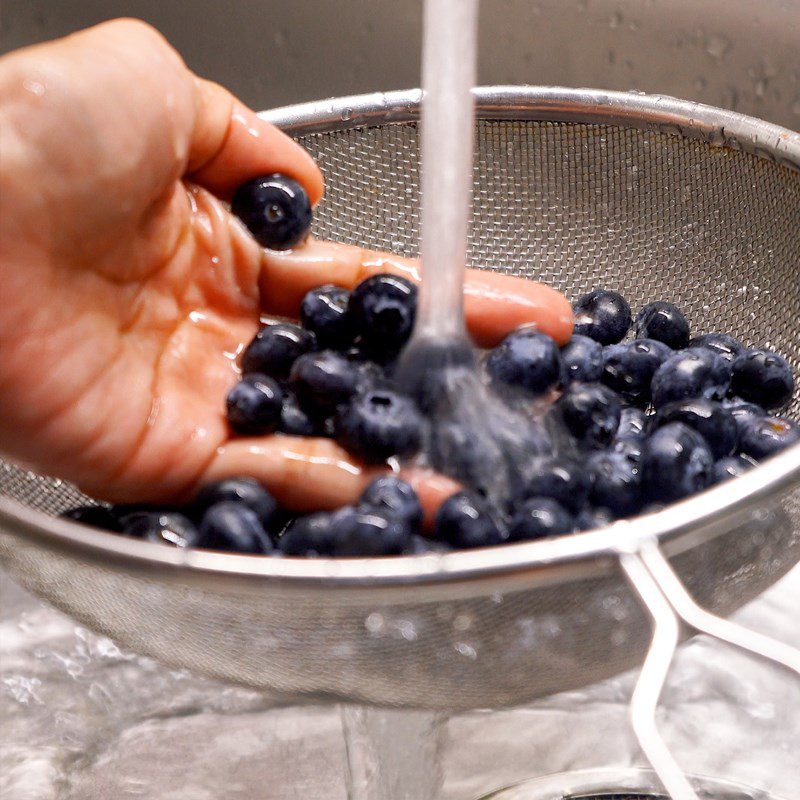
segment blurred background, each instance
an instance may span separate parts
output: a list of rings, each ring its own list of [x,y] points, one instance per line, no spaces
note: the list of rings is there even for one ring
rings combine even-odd
[[[482,0],[480,83],[529,83],[664,93],[738,110],[796,129],[800,129],[800,0]],[[217,0],[14,0],[3,4],[0,26],[0,51],[59,36],[117,15],[141,17],[159,28],[198,73],[228,86],[253,107],[263,108],[338,95],[418,86],[422,0],[239,0],[230,3]]]

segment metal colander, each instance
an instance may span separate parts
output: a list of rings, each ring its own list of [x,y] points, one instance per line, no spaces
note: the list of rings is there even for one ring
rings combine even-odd
[[[620,554],[656,541],[688,589],[702,605],[724,616],[760,593],[800,560],[800,445],[747,475],[661,512],[585,534],[488,550],[376,560],[296,560],[173,550],[92,530],[51,517],[82,498],[72,487],[5,465],[0,473],[0,557],[16,580],[89,626],[163,662],[299,699],[332,699],[427,708],[460,709],[509,705],[591,683],[641,663],[650,640],[648,617],[620,568]],[[694,332],[727,331],[746,341],[775,348],[800,368],[800,135],[740,115],[661,97],[552,89],[478,89],[474,204],[470,264],[543,280],[574,296],[599,285],[620,290],[635,308],[653,299],[670,299],[685,309]],[[298,137],[318,160],[326,176],[327,193],[315,220],[317,235],[413,255],[418,244],[418,91],[331,101],[279,110],[268,116]],[[800,399],[786,413],[798,419]]]

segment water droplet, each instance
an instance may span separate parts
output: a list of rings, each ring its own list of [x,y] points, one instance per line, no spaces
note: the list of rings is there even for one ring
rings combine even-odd
[[[340,116],[343,121],[351,120],[353,116],[353,108],[348,107],[343,109]]]
[[[30,79],[25,79],[23,82],[23,88],[27,91],[38,97],[42,97],[45,93],[45,86],[41,82]]]
[[[609,21],[609,28],[614,29],[619,28],[623,21],[623,15],[621,11],[615,11],[612,15]]]
[[[705,44],[705,49],[707,53],[717,60],[723,60],[731,47],[730,43],[726,37],[716,34],[718,35],[712,35],[707,38]]]

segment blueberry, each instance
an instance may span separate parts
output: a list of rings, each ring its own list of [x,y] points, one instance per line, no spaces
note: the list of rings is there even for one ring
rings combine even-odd
[[[699,347],[708,348],[724,359],[732,363],[737,356],[745,350],[744,345],[732,336],[722,333],[708,333],[691,339],[687,346],[692,348]]]
[[[721,404],[733,417],[736,424],[739,438],[741,437],[745,420],[752,417],[765,417],[767,412],[761,407],[756,404],[748,402],[736,397],[724,399]]]
[[[270,553],[273,549],[271,541],[257,513],[244,503],[236,501],[223,501],[210,506],[203,515],[200,525],[199,546],[207,549],[258,554]]]
[[[285,378],[289,373],[294,362],[302,355],[315,349],[316,343],[314,334],[292,323],[276,323],[261,328],[245,350],[241,359],[241,366],[243,374],[256,373],[268,375],[275,378]]]
[[[222,479],[207,484],[200,490],[193,504],[193,513],[198,518],[202,518],[205,513],[211,506],[224,502],[233,502],[242,504],[252,510],[257,516],[262,525],[267,528],[275,517],[277,512],[277,504],[270,492],[255,479],[247,476]]]
[[[621,410],[620,422],[614,438],[615,443],[622,441],[643,441],[647,435],[647,416],[641,409],[634,407],[626,407]]]
[[[232,429],[238,433],[248,435],[261,435],[274,432],[279,424],[283,399],[283,392],[275,380],[265,375],[253,373],[244,376],[241,381],[232,388],[226,397],[227,419]]]
[[[613,523],[614,517],[608,509],[600,508],[588,508],[581,511],[575,518],[576,529],[582,531],[593,530],[605,527]]]
[[[372,463],[382,462],[393,455],[402,458],[415,454],[421,445],[423,429],[422,417],[411,399],[389,389],[372,389],[356,394],[348,404],[340,409],[336,420],[337,439],[340,444],[363,460]]]
[[[642,456],[641,469],[645,495],[648,500],[667,502],[677,500],[704,489],[710,483],[713,460],[711,451],[701,435],[684,423],[674,422],[657,429],[645,443]]]
[[[231,203],[232,213],[239,217],[259,244],[265,247],[277,250],[288,249],[305,240],[312,222],[312,210],[308,195],[303,187],[296,181],[284,175],[273,174],[255,178],[239,186],[233,196]]]
[[[690,348],[675,354],[665,361],[656,371],[651,385],[652,401],[657,408],[671,402],[696,397],[703,397],[707,399],[723,399],[730,385],[731,365],[724,359],[707,348]]]
[[[519,387],[533,394],[542,394],[557,384],[560,380],[561,360],[558,347],[549,336],[527,328],[521,328],[507,335],[503,340],[490,354],[486,363],[487,372],[496,383]]]
[[[701,434],[710,448],[716,460],[734,453],[739,437],[736,421],[731,413],[719,403],[703,398],[692,398],[666,404],[660,408],[652,420],[653,429],[674,422],[682,422]]]
[[[410,544],[410,530],[406,522],[394,516],[372,509],[360,509],[349,507],[344,507],[332,515],[331,526],[333,537],[333,555],[340,557],[397,555],[402,553]]]
[[[575,324],[574,333],[587,336],[604,345],[617,343],[625,337],[631,325],[631,309],[626,300],[619,294],[613,291],[601,289],[583,295],[574,305]]]
[[[409,543],[404,551],[404,554],[411,555],[423,555],[433,553],[444,553],[449,552],[451,548],[442,542],[439,542],[417,534],[415,534],[410,537]]]
[[[751,469],[757,463],[748,457],[741,455],[724,457],[714,463],[712,470],[711,484],[716,484],[724,482],[732,478],[740,476]]]
[[[604,351],[604,363],[602,382],[631,402],[645,405],[650,399],[653,376],[662,364],[672,356],[672,351],[666,344],[650,339],[640,339],[635,341],[607,346]]]
[[[361,382],[361,376],[357,365],[335,351],[326,350],[315,353],[308,353],[297,359],[290,372],[290,385],[302,407],[317,417],[324,417],[333,412],[337,406],[348,401],[357,391]]]
[[[458,549],[490,546],[498,544],[505,540],[506,535],[499,521],[487,503],[477,494],[465,491],[454,494],[442,503],[437,513],[435,525],[436,539]]]
[[[786,359],[770,350],[762,349],[750,349],[737,356],[733,363],[732,391],[744,399],[758,404],[769,410],[774,410],[783,407],[791,400],[794,390],[794,380],[790,366]]]
[[[406,522],[412,530],[417,530],[422,523],[423,515],[423,510],[416,492],[407,482],[393,475],[387,475],[375,478],[368,485],[361,495],[359,502],[360,506],[376,510],[388,515],[392,515]]]
[[[590,500],[593,505],[608,509],[613,515],[619,517],[636,513],[642,506],[642,480],[639,468],[634,460],[619,452],[605,452],[592,455],[587,465],[591,478]]]
[[[605,386],[598,384],[589,384],[573,383],[564,392],[558,402],[558,407],[567,429],[581,446],[591,448],[603,448],[610,444],[618,428],[621,416],[621,405],[615,393]]]
[[[648,304],[641,309],[636,318],[636,338],[656,340],[663,343],[673,349],[685,348],[689,340],[689,325],[683,313],[673,304],[663,301],[656,301]]]
[[[65,519],[88,526],[116,532],[120,532],[122,529],[118,518],[111,510],[104,506],[90,505],[73,508],[63,512],[59,516]]]
[[[800,442],[800,426],[794,421],[778,417],[748,417],[742,424],[739,446],[739,451],[759,461],[777,453],[794,444]]]
[[[574,381],[585,382],[599,381],[603,371],[603,354],[602,345],[589,337],[580,335],[573,335],[568,344],[561,348],[561,381],[564,386]]]
[[[609,452],[623,456],[626,459],[633,465],[638,468],[641,462],[645,439],[615,439]]]
[[[522,489],[518,494],[517,500],[523,500],[532,497],[547,497],[557,501],[567,509],[574,512],[579,510],[587,500],[590,487],[585,465],[577,461],[561,457],[548,457],[538,462],[523,484]]]
[[[301,321],[306,329],[313,332],[320,347],[324,348],[343,349],[352,345],[355,335],[355,328],[352,317],[349,312],[350,293],[344,289],[330,284],[313,289],[306,293],[301,303],[300,310]]]
[[[152,542],[183,548],[200,546],[198,530],[188,517],[178,512],[156,511],[149,512],[143,511],[127,515],[123,520],[123,528],[125,533],[130,536]]]
[[[524,501],[516,508],[509,525],[509,541],[517,541],[532,540],[562,535],[571,532],[575,525],[573,517],[561,504],[549,497],[533,497]]]
[[[281,410],[281,415],[278,430],[289,435],[300,436],[314,436],[316,432],[316,428],[313,421],[300,405],[296,397],[290,393],[286,393],[284,399]]]
[[[355,288],[350,297],[349,307],[357,333],[362,337],[362,346],[378,360],[387,361],[394,357],[407,341],[413,328],[416,314],[417,294],[416,286],[404,278],[387,274],[379,274],[366,279]]]
[[[297,518],[290,525],[278,541],[278,549],[287,556],[323,557],[332,555],[334,547],[334,536],[332,524],[332,514],[325,512],[318,512]]]

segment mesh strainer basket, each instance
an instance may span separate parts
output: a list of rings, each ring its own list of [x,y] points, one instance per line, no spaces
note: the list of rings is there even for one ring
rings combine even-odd
[[[652,651],[645,676],[638,699],[642,711],[654,706],[678,629],[674,610],[699,630],[714,627],[671,580],[675,575],[701,605],[723,617],[761,592],[800,560],[800,446],[795,446],[742,477],[661,511],[586,534],[484,550],[377,560],[295,560],[172,550],[91,530],[52,516],[81,499],[73,487],[4,465],[0,474],[0,557],[18,581],[91,627],[162,661],[297,699],[325,699],[437,709],[505,706],[592,683],[643,662],[651,638],[649,622],[660,620]],[[475,181],[470,265],[538,278],[574,296],[598,285],[618,289],[636,306],[656,298],[681,304],[695,332],[720,330],[775,349],[800,368],[800,135],[727,111],[659,96],[522,87],[477,89]],[[326,173],[327,191],[314,225],[319,236],[413,255],[418,244],[418,91],[340,99],[279,110],[268,115],[310,150]],[[637,733],[658,749],[645,715]],[[800,418],[797,398],[786,415]],[[764,651],[768,643],[737,642]],[[773,650],[787,665],[793,656]],[[731,640],[732,630],[713,631]]]

